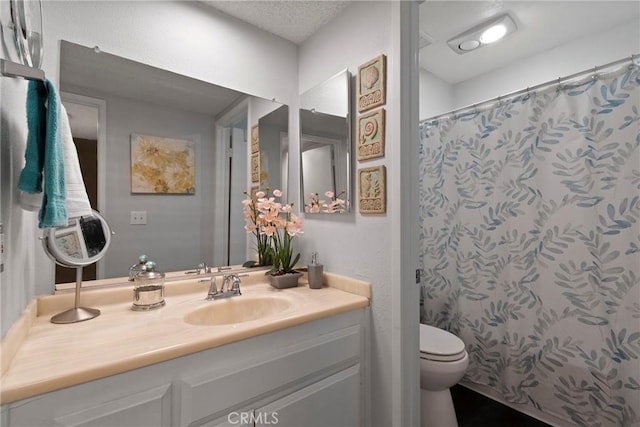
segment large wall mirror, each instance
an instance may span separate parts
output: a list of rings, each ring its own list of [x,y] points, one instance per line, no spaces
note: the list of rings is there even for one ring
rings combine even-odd
[[[62,100],[69,113],[73,136],[79,153],[83,174],[94,208],[101,212],[115,232],[109,253],[98,265],[96,278],[123,277],[140,254],[146,254],[163,271],[193,270],[201,262],[216,266],[241,264],[252,256],[244,226],[241,202],[250,186],[248,168],[248,131],[265,118],[265,126],[277,127],[277,142],[271,143],[265,129],[262,148],[269,159],[270,180],[283,183],[281,157],[288,139],[288,107],[283,104],[180,75],[62,40],[60,59],[60,87]],[[150,163],[141,165],[150,179],[168,179],[157,175],[177,167],[171,160],[181,156],[181,150],[190,150],[195,177],[193,190],[180,193],[167,192],[165,183],[142,191],[132,186],[134,150],[145,149]],[[158,164],[151,160],[154,155],[167,157]],[[152,138],[134,141],[135,135]]]
[[[310,195],[315,195],[328,201],[324,194],[329,191],[347,201],[351,200],[351,143],[350,84],[350,74],[348,70],[344,70],[300,95],[301,187],[302,204],[308,206]],[[345,212],[350,208],[348,203],[345,208]]]

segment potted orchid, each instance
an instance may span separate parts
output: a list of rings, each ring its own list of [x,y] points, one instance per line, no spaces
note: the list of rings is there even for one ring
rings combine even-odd
[[[300,257],[299,253],[293,256],[293,238],[303,233],[301,219],[292,213],[293,203],[283,204],[275,199],[282,196],[282,191],[275,189],[270,198],[266,192],[256,192],[255,204],[249,203],[246,204],[254,207],[255,216],[249,215],[247,231],[258,232],[257,238],[262,242],[266,242],[268,246],[268,251],[271,256],[273,267],[265,273],[270,276],[273,287],[282,288],[296,286],[301,273],[293,269]]]
[[[341,213],[345,212],[345,208],[348,202],[340,197],[347,192],[343,189],[337,196],[333,191],[329,190],[324,193],[324,197],[328,198],[328,202],[323,199],[320,199],[318,193],[309,193],[308,196],[309,202],[305,206],[305,212],[310,213]]]

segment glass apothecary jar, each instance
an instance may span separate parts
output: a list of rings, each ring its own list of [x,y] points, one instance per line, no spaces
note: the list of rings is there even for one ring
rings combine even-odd
[[[144,270],[136,275],[134,279],[133,300],[132,310],[137,311],[144,311],[159,308],[165,305],[164,294],[164,290],[165,274],[155,270],[156,264],[152,261],[147,261],[144,266]]]

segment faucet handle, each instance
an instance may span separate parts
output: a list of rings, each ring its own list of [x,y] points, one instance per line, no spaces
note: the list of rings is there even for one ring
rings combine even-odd
[[[216,284],[216,276],[212,275],[210,279],[210,285],[206,300],[210,300],[214,298],[218,293],[217,287]]]
[[[237,274],[233,274],[231,277],[232,282],[232,286],[230,290],[238,295],[241,295],[240,286],[241,282],[240,278]]]

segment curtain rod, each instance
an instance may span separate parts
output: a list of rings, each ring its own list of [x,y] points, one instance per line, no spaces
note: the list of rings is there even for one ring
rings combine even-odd
[[[8,77],[20,77],[29,80],[34,80],[45,81],[45,74],[42,69],[26,66],[19,63],[14,62],[3,59],[0,59],[0,75]]]
[[[503,100],[514,97],[521,94],[530,93],[543,88],[555,85],[559,85],[563,82],[592,73],[595,77],[599,70],[601,70],[628,62],[634,63],[634,61],[640,57],[640,54],[633,54],[629,57],[627,57],[614,61],[610,62],[600,66],[595,66],[594,68],[582,71],[563,77],[545,82],[534,86],[519,90],[495,97],[476,103],[472,104],[419,121],[420,125],[427,124],[452,115],[454,116],[463,111],[471,109],[477,109],[478,106]]]

